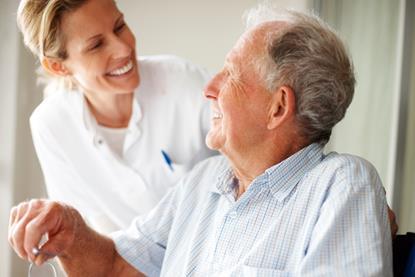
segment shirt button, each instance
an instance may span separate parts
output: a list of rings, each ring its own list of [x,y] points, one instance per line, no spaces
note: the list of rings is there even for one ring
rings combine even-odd
[[[104,142],[103,138],[98,136],[97,135],[94,139],[94,141],[95,145],[99,146],[103,144]]]
[[[227,187],[225,190],[225,193],[228,194],[234,191],[233,190],[231,187]]]
[[[236,211],[232,211],[234,212],[231,212],[227,215],[230,217],[228,218],[235,219],[238,215]]]

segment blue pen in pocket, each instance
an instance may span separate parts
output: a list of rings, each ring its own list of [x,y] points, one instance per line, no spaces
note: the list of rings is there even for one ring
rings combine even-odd
[[[175,171],[174,170],[172,163],[173,163],[171,159],[167,153],[163,150],[161,150],[161,154],[162,154],[164,160],[169,167],[171,171]]]

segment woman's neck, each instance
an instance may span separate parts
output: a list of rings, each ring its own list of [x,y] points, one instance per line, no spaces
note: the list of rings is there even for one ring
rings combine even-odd
[[[133,93],[113,95],[96,95],[98,94],[85,93],[86,99],[91,112],[94,116],[98,124],[106,127],[115,128],[123,128],[127,127],[132,114]]]

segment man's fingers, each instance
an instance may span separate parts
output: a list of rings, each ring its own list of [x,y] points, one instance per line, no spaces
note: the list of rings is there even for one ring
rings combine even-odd
[[[17,213],[15,218],[14,219],[14,224],[20,221],[20,220],[26,213],[29,207],[29,202],[22,202],[24,203],[20,203],[17,207]]]
[[[13,207],[11,210],[9,219],[8,234],[8,238],[9,244],[13,247],[14,245],[12,233],[13,233],[13,224],[17,215],[17,207]]]
[[[73,225],[75,221],[70,210],[67,207],[55,202],[52,202],[35,218],[27,224],[24,245],[26,252],[30,253],[30,257],[34,259],[34,255],[30,252],[33,248],[38,246],[40,240],[43,234],[48,233],[48,239],[41,247],[40,252],[49,256],[56,256],[63,252],[73,241],[74,235]]]
[[[28,258],[32,259],[35,257],[31,256],[31,250],[27,251],[24,246],[24,242],[26,235],[26,228],[29,222],[39,214],[39,209],[41,208],[42,204],[41,200],[31,200],[30,202],[26,202],[22,203],[14,210],[10,220],[12,222],[9,228],[9,240],[12,246],[20,257],[24,259]]]
[[[40,250],[40,254],[36,257],[35,262],[38,265],[42,264],[46,261],[56,256],[57,256],[64,251],[68,243],[68,238],[70,238],[71,237],[64,233],[66,232],[61,232],[63,233],[60,233],[56,236],[51,238],[42,246]]]
[[[45,254],[41,252],[33,261],[37,266],[40,266],[41,265],[48,260],[54,257],[52,256],[47,255],[49,254]]]
[[[33,261],[35,258],[33,251],[34,248],[39,246],[39,242],[44,234],[48,233],[56,227],[57,221],[57,215],[52,213],[48,209],[43,211],[35,218],[26,225],[26,234],[23,243],[25,251],[30,254],[29,256]]]
[[[76,226],[76,219],[73,212],[70,207],[64,205],[59,203],[45,200],[31,200],[33,201],[23,203],[12,209],[9,221],[9,241],[15,251],[19,257],[33,261],[39,264],[43,263],[48,259],[60,254],[74,241],[74,229]],[[48,240],[42,245],[40,245],[42,236],[48,233]],[[40,247],[40,253],[33,253],[33,249],[38,249]]]
[[[11,225],[9,229],[9,241],[12,246],[20,258],[24,259],[28,258],[22,245],[21,241],[24,235],[25,216],[27,212],[29,206],[29,202],[23,202],[13,209],[13,214],[10,219]]]
[[[12,208],[10,212],[9,223],[9,227],[12,226],[12,225],[14,222],[17,215],[17,207],[16,206],[12,207]]]
[[[15,228],[17,224],[27,213],[31,208],[39,208],[40,204],[40,200],[32,200],[29,202],[23,202],[16,206],[11,209],[9,220],[8,237],[9,242],[12,246],[14,245],[13,234],[15,230]]]

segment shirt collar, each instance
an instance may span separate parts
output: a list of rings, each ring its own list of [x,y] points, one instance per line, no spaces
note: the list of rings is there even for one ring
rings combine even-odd
[[[82,92],[77,92],[80,96],[82,108],[82,113],[83,123],[87,131],[88,130],[94,140],[97,133],[98,124],[95,118],[91,112],[86,99]],[[139,123],[142,118],[142,111],[134,92],[132,115],[130,119],[128,127],[128,131],[134,131],[138,130]]]
[[[286,198],[308,171],[315,167],[323,158],[323,145],[316,143],[307,146],[288,158],[278,164],[273,166],[266,170],[264,174],[262,175],[268,185],[270,191],[277,200],[282,201]]]
[[[221,194],[228,194],[233,192],[235,179],[232,169],[228,166],[218,175],[217,180],[216,186],[213,186],[213,192],[215,192]]]
[[[289,194],[292,190],[304,176],[307,172],[317,165],[323,159],[323,146],[317,143],[313,143],[297,152],[281,162],[269,168],[262,174],[253,181],[248,190],[256,189],[258,187],[267,188],[278,201],[283,201]],[[222,194],[227,194],[232,193],[235,185],[235,177],[229,163],[219,174],[217,178],[216,186],[211,186],[211,192]]]

